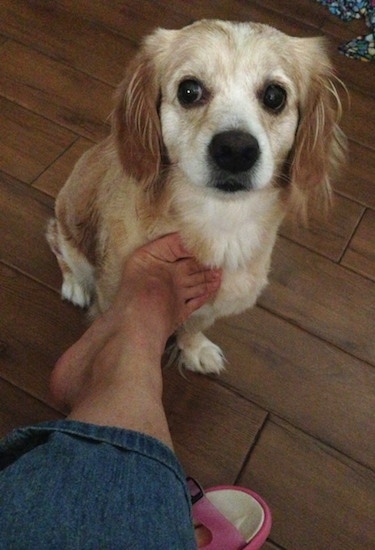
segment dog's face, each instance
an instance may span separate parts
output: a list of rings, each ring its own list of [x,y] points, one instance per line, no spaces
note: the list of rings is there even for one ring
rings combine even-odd
[[[298,122],[298,90],[280,52],[280,45],[269,40],[269,34],[247,25],[230,26],[216,24],[212,27],[197,25],[182,33],[179,40],[172,41],[173,55],[166,55],[161,88],[161,98],[160,114],[163,140],[168,152],[171,163],[179,168],[193,185],[212,189],[220,193],[231,194],[263,188],[271,182],[293,145]]]
[[[330,171],[340,153],[340,132],[336,123],[339,107],[331,79],[331,68],[320,39],[295,39],[264,25],[232,23],[216,21],[201,21],[179,31],[158,30],[147,39],[119,89],[114,125],[125,169],[139,181],[146,181],[148,185],[157,185],[163,163],[188,184],[220,197],[236,198],[252,191],[278,185],[289,186],[294,197],[306,195],[317,187],[327,188]]]

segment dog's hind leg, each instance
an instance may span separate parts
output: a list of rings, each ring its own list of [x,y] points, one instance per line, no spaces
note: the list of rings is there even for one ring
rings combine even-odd
[[[95,291],[94,269],[85,256],[69,241],[64,236],[59,226],[59,222],[55,219],[51,219],[48,225],[46,236],[51,249],[56,257],[63,276],[63,282],[61,290],[61,294],[62,298],[71,302],[75,305],[86,308],[92,303]]]

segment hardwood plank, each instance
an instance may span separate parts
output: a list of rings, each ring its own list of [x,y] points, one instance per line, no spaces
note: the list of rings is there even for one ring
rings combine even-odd
[[[75,164],[85,151],[94,145],[92,144],[94,143],[84,138],[78,138],[76,142],[70,147],[35,180],[32,186],[55,198],[70,174]]]
[[[10,40],[1,47],[0,86],[0,94],[30,110],[89,139],[98,140],[104,137],[108,132],[107,118],[112,108],[112,102],[113,88],[108,85],[54,60],[46,56]]]
[[[204,487],[233,482],[246,457],[249,447],[253,444],[266,417],[266,412],[227,389],[202,376],[189,373],[184,377],[174,368],[164,370],[164,399],[167,417],[176,451],[187,473],[198,479]]]
[[[359,202],[365,206],[375,209],[374,177],[375,171],[375,156],[372,150],[350,140],[349,143],[349,161],[347,165],[343,167],[343,171],[335,183],[335,188],[340,194]]]
[[[191,22],[191,15],[187,18],[183,17],[174,10],[176,3],[174,3],[164,1],[159,3],[152,0],[139,0],[135,3],[121,0],[113,0],[109,3],[104,3],[100,0],[80,0],[80,3],[73,0],[61,0],[59,3],[62,7],[73,14],[79,15],[83,17],[88,17],[97,24],[101,24],[122,35],[138,43],[144,35],[149,33],[157,27],[172,28],[179,28]]]
[[[272,542],[270,541],[266,541],[264,545],[262,546],[262,550],[282,550],[280,546],[278,546]]]
[[[0,439],[14,429],[23,426],[35,424],[41,422],[62,418],[61,414],[5,381],[0,378]]]
[[[50,250],[45,238],[45,234],[48,220],[53,216],[53,200],[44,194],[26,186],[0,173],[0,231],[1,235],[0,244],[0,260],[28,274],[58,291],[61,285],[61,278],[55,257]]]
[[[372,155],[375,148],[373,137],[372,125],[368,123],[369,119],[369,113],[375,112],[375,97],[368,96],[367,94],[355,89],[351,89],[350,92],[351,101],[350,108],[344,110],[342,122],[342,128],[346,134],[350,136],[350,139],[372,150]]]
[[[330,52],[332,61],[336,70],[338,76],[347,86],[350,94],[351,90],[358,90],[364,93],[368,96],[375,97],[375,91],[374,87],[375,77],[375,67],[373,63],[367,63],[360,60],[355,60],[347,57],[338,51],[338,47],[339,41],[330,35],[328,36],[332,46]]]
[[[205,3],[198,0],[191,0],[189,3],[181,2],[175,2],[175,9],[182,13],[187,17],[189,16],[195,20],[203,18],[215,18],[231,20],[248,21],[255,21],[273,26],[286,33],[295,36],[314,36],[319,33],[315,27],[307,24],[285,14],[281,17],[274,9],[268,9],[262,2],[251,0],[245,3],[240,0],[228,2],[225,0],[219,0],[214,3]],[[164,4],[161,0],[159,3]]]
[[[290,242],[280,238],[274,250],[273,265],[271,273],[271,283],[258,302],[268,310],[289,320],[315,335],[356,357],[375,365],[375,342],[373,328],[373,318],[375,303],[375,285],[373,281],[368,280]]]
[[[120,35],[77,15],[69,13],[61,9],[59,3],[45,2],[30,2],[26,0],[2,0],[0,7],[0,31],[6,36],[38,50],[42,53],[82,71],[100,80],[115,85],[120,81],[127,61],[134,53],[135,45]]]
[[[327,17],[326,11],[316,2],[312,3],[311,0],[294,0],[292,4],[289,0],[279,0],[276,2],[273,0],[256,0],[261,6],[285,16],[292,17],[297,20],[302,22],[302,23],[316,27],[320,29]]]
[[[298,243],[335,261],[340,259],[365,209],[354,202],[335,194],[332,207],[326,217],[323,213],[313,211],[307,226],[296,222],[287,218],[280,229],[280,234]]]
[[[0,263],[0,312],[0,339],[1,343],[0,364],[0,376],[4,379],[48,405],[53,406],[48,390],[48,382],[51,370],[59,356],[82,334],[84,326],[84,317],[81,311],[66,303],[61,301],[57,294],[38,283]]]
[[[280,416],[299,428],[369,467],[375,468],[375,426],[370,412],[375,406],[375,372],[374,368],[346,354],[293,325],[257,307],[241,315],[217,322],[206,334],[223,349],[228,363],[226,371],[219,377],[219,381],[233,389],[241,395],[259,406]]]
[[[374,247],[375,225],[375,212],[372,210],[367,210],[342,260],[342,264],[365,276],[375,280],[375,251]]]
[[[29,184],[47,168],[75,139],[75,134],[5,99],[0,96],[0,126],[2,130],[0,144],[0,169]]]
[[[273,419],[262,431],[260,438],[238,483],[251,487],[265,498],[272,510],[273,520],[271,539],[284,548],[310,550],[372,550],[374,545],[375,478],[373,473],[352,461],[347,461],[338,453],[287,425],[277,419]]]
[[[219,0],[214,3],[204,3],[198,0],[193,0],[188,3],[177,1],[172,3],[161,0],[156,1],[148,0],[141,0],[135,5],[118,0],[112,1],[110,5],[105,5],[99,0],[82,0],[78,2],[71,0],[62,0],[61,4],[66,9],[83,17],[89,13],[94,20],[138,42],[143,36],[159,26],[166,28],[179,28],[201,18],[215,18],[246,21],[253,20],[272,25],[288,33],[298,36],[311,36],[317,33],[316,28],[294,19],[285,15],[281,18],[279,14],[270,9],[264,7],[253,0],[244,3],[240,0],[233,0],[229,3],[225,0]]]

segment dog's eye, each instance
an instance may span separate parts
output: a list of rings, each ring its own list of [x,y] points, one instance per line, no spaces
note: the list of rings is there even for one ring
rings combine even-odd
[[[275,112],[280,112],[284,107],[286,103],[287,94],[284,88],[277,84],[269,84],[265,90],[263,96],[263,103],[266,108]]]
[[[182,106],[189,106],[200,102],[203,98],[204,93],[204,89],[201,83],[192,79],[188,79],[181,82],[178,89],[178,100]]]

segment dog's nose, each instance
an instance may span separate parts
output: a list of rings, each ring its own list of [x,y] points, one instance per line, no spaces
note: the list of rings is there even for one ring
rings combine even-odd
[[[259,157],[260,153],[260,149],[257,139],[250,134],[242,131],[232,130],[219,133],[214,136],[209,146],[209,153],[211,157],[220,168],[232,173],[244,172],[250,169],[255,163]]]

